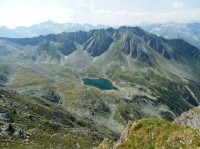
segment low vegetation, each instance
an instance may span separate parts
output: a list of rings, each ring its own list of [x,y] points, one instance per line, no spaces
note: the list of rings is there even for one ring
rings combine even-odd
[[[15,148],[19,149],[24,148],[71,148],[69,149],[78,148],[83,148],[88,149],[97,146],[101,142],[104,137],[110,138],[112,141],[118,135],[108,130],[104,127],[96,126],[92,121],[88,119],[80,118],[66,111],[63,107],[59,105],[55,105],[50,102],[37,98],[32,98],[20,95],[18,93],[11,91],[0,90],[0,148]]]
[[[137,123],[131,124],[133,123],[129,123],[127,132],[126,133],[122,142],[117,148],[118,149],[142,149],[147,148],[145,149],[162,148],[183,148],[188,149],[188,148],[192,149],[196,149],[200,147],[200,135],[197,130],[190,127],[185,126],[181,126],[164,120],[158,119],[141,119],[143,120],[139,120]]]

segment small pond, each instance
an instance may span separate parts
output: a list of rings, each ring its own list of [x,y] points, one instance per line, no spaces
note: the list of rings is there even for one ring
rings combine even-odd
[[[95,87],[102,90],[117,90],[117,87],[113,86],[111,81],[107,79],[103,78],[91,79],[93,78],[83,78],[85,79],[81,79],[83,80],[83,84],[86,85],[94,86]]]

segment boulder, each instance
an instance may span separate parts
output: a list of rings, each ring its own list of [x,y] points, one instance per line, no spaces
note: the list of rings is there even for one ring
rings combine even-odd
[[[3,126],[4,127],[0,129],[4,132],[12,133],[10,134],[14,133],[14,129],[10,123],[6,124]]]
[[[9,122],[13,122],[12,118],[5,112],[1,112],[3,113],[0,113],[0,121],[11,123]]]
[[[25,139],[25,137],[22,131],[20,130],[18,130],[14,132],[14,136],[19,137],[17,138]]]

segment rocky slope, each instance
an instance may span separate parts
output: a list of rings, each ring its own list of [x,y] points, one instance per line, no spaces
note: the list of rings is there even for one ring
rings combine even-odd
[[[191,126],[192,127],[200,130],[200,107],[195,107],[197,108],[194,108],[188,111],[181,114],[181,116],[177,117],[174,122],[181,125]]]
[[[88,119],[69,113],[66,109],[59,105],[55,105],[50,102],[45,101],[38,98],[32,98],[15,93],[17,92],[2,90],[1,88],[0,93],[0,148],[59,148],[83,148],[88,149],[96,146],[105,138],[109,138],[112,140],[117,138],[117,134],[116,134],[103,126],[99,126],[89,119]]]

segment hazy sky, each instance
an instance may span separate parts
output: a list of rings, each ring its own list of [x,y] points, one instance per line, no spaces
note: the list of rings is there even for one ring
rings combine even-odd
[[[131,25],[140,23],[145,22],[170,22],[172,21],[177,22],[181,22],[200,21],[200,0],[0,0],[0,26],[5,26],[13,28],[17,26],[28,26],[49,20],[60,23],[87,23],[96,24],[119,25]]]

